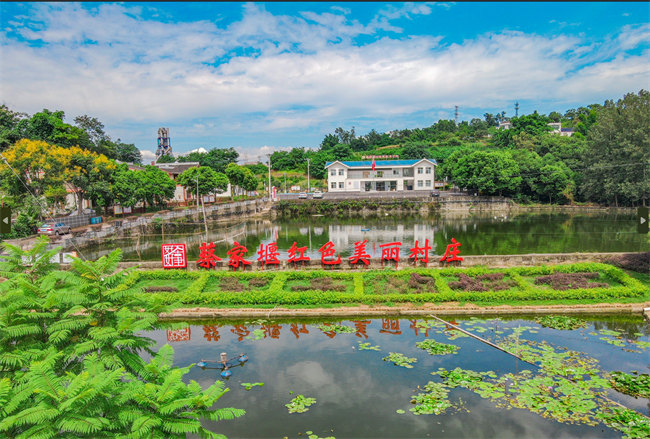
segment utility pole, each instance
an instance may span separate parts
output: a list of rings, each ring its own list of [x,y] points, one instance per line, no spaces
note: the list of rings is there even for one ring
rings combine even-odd
[[[204,225],[206,237],[206,241],[207,240],[208,232],[206,215],[205,210],[204,202],[202,198],[201,199],[201,203],[204,221]],[[199,178],[199,174],[197,171],[197,208],[198,210],[199,196],[199,189],[198,182]]]
[[[271,200],[271,195],[272,197],[271,190],[271,158],[270,160],[271,155],[269,153],[268,156],[268,194],[270,202]]]
[[[286,179],[287,175],[285,171],[284,176],[284,183],[285,189],[284,193],[287,194],[287,183]]]
[[[308,168],[308,189],[307,193],[311,192],[310,191],[310,160],[311,159],[307,158]]]

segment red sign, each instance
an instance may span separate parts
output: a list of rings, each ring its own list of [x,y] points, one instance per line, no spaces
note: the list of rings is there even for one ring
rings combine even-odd
[[[296,244],[295,240],[288,252],[289,259],[288,260],[289,263],[294,263],[294,268],[296,268],[296,262],[302,262],[303,267],[305,261],[310,261],[310,258],[304,255],[305,251],[307,250],[307,246],[301,247],[297,247],[297,242]],[[300,255],[296,255],[297,252]]]
[[[221,258],[214,254],[215,248],[214,242],[207,243],[203,242],[199,249],[200,251],[199,260],[197,260],[198,265],[204,268],[214,268],[217,261],[221,261]]]
[[[448,245],[447,246],[445,253],[439,262],[446,262],[448,267],[449,262],[454,262],[455,267],[457,261],[462,262],[464,258],[457,256],[460,254],[460,250],[457,248],[461,246],[461,243],[457,241],[452,237],[452,244]]]
[[[247,248],[236,241],[234,241],[234,247],[226,253],[230,256],[229,265],[233,267],[234,271],[238,269],[241,263],[242,270],[246,271],[245,270],[245,266],[252,263],[242,258],[248,252]]]
[[[429,245],[429,240],[426,238],[424,247],[419,247],[419,244],[417,240],[415,242],[415,247],[410,249],[411,253],[408,259],[414,259],[414,266],[418,260],[424,262],[425,267],[429,260],[429,251],[432,249]],[[424,257],[420,258],[419,257],[420,254],[424,255]]]
[[[175,330],[167,330],[167,339],[169,342],[173,342],[190,341],[191,337],[191,328],[186,328]]]
[[[366,253],[365,247],[368,240],[363,240],[365,241],[354,242],[355,247],[353,256],[349,258],[350,263],[355,265],[360,261],[364,263],[367,269],[367,267],[369,264],[370,255]]]
[[[382,250],[381,258],[382,264],[382,269],[384,266],[384,261],[395,261],[396,269],[399,261],[399,254],[400,248],[402,244],[401,242],[392,242],[388,243],[379,245]]]
[[[340,254],[337,259],[332,259],[335,253],[334,244],[330,241],[325,244],[318,250],[321,254],[321,261],[323,265],[336,265],[340,264],[341,260]]]
[[[177,243],[175,244],[162,244],[161,248],[162,256],[162,262],[163,268],[186,268],[187,264],[186,251],[186,244],[181,244]]]
[[[281,262],[276,258],[279,256],[279,252],[277,250],[277,243],[273,242],[266,245],[265,247],[263,243],[260,244],[260,248],[258,252],[259,257],[258,257],[257,261],[262,262],[265,266],[269,264],[273,264],[277,265]]]

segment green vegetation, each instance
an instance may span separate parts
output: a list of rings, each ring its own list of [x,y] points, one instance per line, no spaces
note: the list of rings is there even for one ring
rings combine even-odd
[[[618,371],[610,373],[610,380],[612,387],[621,392],[635,397],[650,398],[650,375],[646,374],[639,374],[635,371],[631,374]]]
[[[416,304],[453,302],[491,305],[502,304],[521,304],[609,302],[640,302],[650,298],[650,286],[630,276],[620,269],[610,265],[594,263],[582,263],[567,265],[489,269],[480,267],[462,268],[383,270],[339,271],[324,270],[263,272],[199,271],[169,270],[136,271],[130,274],[123,288],[150,286],[152,281],[170,280],[169,285],[179,288],[177,292],[154,292],[140,293],[140,299],[187,306],[235,307],[240,306],[294,306],[305,307],[338,304],[383,304],[389,302],[396,304],[411,303]],[[606,280],[607,286],[555,290],[546,285],[536,285],[534,279],[556,273],[579,273],[596,272],[601,280]],[[482,285],[495,285],[495,290],[487,289],[483,291],[452,289],[449,284],[457,280],[460,274],[471,279],[483,278]],[[432,279],[426,285],[429,290],[421,290],[423,284],[402,282],[411,278],[416,273],[419,279]],[[506,289],[500,289],[503,285],[489,281],[501,277],[513,283]],[[376,291],[378,279],[384,284],[383,291]],[[329,282],[318,284],[317,279],[330,278]],[[345,289],[333,289],[337,285],[345,285]],[[393,278],[400,284],[391,284]]]
[[[255,382],[257,383],[241,383],[241,387],[242,385],[247,391],[252,389],[254,387],[260,386],[258,387],[264,386],[264,383],[260,382]]]
[[[411,358],[399,353],[390,352],[388,356],[384,357],[383,360],[391,362],[395,365],[407,368],[413,368],[412,363],[418,362],[416,358]]]
[[[7,279],[0,283],[0,432],[8,437],[75,437],[86,438],[109,437],[152,437],[185,438],[188,433],[206,437],[218,436],[202,426],[202,421],[231,419],[244,415],[243,409],[218,408],[214,405],[227,390],[219,380],[205,389],[193,379],[187,384],[182,380],[193,365],[181,368],[173,367],[173,349],[167,345],[154,352],[155,341],[137,334],[158,328],[158,314],[172,309],[155,300],[143,300],[138,288],[126,286],[130,270],[115,271],[122,255],[118,249],[94,262],[75,259],[69,271],[56,270],[50,260],[61,248],[47,250],[48,240],[43,237],[28,252],[4,243],[3,248],[8,254],[0,264],[0,277]],[[147,352],[154,357],[147,363],[140,356]]]
[[[499,408],[519,408],[559,422],[577,424],[596,425],[601,422],[623,433],[626,438],[650,438],[650,419],[632,410],[624,408],[607,397],[607,390],[612,387],[630,394],[642,396],[648,389],[647,375],[637,377],[617,372],[608,374],[600,369],[597,360],[582,353],[552,346],[544,342],[539,343],[521,338],[522,334],[530,328],[517,327],[508,335],[495,340],[499,346],[517,355],[533,366],[533,370],[524,369],[519,372],[499,375],[493,371],[478,372],[459,368],[449,370],[442,368],[431,374],[440,376],[442,383],[434,383],[438,398],[427,399],[425,394],[418,395],[417,402],[443,403],[442,410],[456,405],[446,399],[448,389],[463,387],[492,402]],[[432,408],[427,406],[427,413],[431,413]]]
[[[421,393],[412,396],[413,400],[410,402],[417,405],[409,410],[416,415],[431,414],[435,414],[437,415],[442,413],[452,406],[448,398],[449,389],[442,384],[430,381],[424,386],[425,393]]]
[[[587,325],[586,321],[574,317],[566,316],[546,316],[535,319],[535,321],[544,327],[546,327],[561,330],[574,330],[582,327],[586,327]]]
[[[288,408],[289,413],[303,413],[308,411],[310,406],[316,403],[316,398],[306,397],[303,395],[298,395],[290,401],[290,403],[284,405]]]
[[[458,346],[449,344],[439,343],[434,340],[429,339],[420,342],[416,342],[416,347],[425,350],[432,355],[440,355],[451,354],[455,353],[460,349]]]

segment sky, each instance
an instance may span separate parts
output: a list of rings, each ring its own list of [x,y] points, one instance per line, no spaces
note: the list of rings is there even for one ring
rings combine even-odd
[[[0,102],[15,111],[32,114],[43,109],[64,110],[68,124],[83,113],[100,120],[111,137],[138,146],[146,162],[154,157],[158,127],[169,127],[173,151],[177,154],[199,149],[235,147],[244,161],[256,160],[273,151],[295,147],[318,148],[325,135],[340,127],[363,135],[374,129],[380,133],[398,129],[427,127],[441,119],[454,119],[454,107],[459,106],[459,121],[503,111],[514,117],[514,102],[519,102],[519,114],[559,112],[650,89],[650,2],[587,2],[565,3],[541,2],[422,2],[408,3],[366,2],[208,3],[202,2],[36,3],[4,2],[0,4]]]

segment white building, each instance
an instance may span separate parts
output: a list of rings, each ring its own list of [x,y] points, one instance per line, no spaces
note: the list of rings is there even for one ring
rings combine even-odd
[[[329,162],[325,164],[328,177],[328,192],[357,192],[427,190],[432,190],[435,186],[435,169],[437,162],[433,159],[415,159],[413,160],[389,160],[375,161],[375,169],[373,170],[373,161],[341,161]]]

